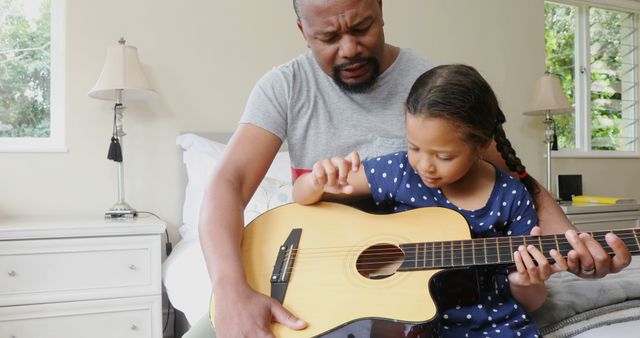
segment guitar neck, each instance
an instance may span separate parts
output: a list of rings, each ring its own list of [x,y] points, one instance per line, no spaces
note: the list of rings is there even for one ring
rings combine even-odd
[[[513,254],[521,245],[527,246],[532,245],[539,249],[551,263],[555,260],[548,254],[551,249],[557,250],[564,257],[573,249],[563,234],[554,234],[538,236],[511,236],[435,242],[409,243],[400,245],[405,257],[398,271],[408,271],[430,269],[464,267],[495,265],[514,265]],[[610,232],[614,233],[626,244],[632,255],[640,254],[640,241],[639,237],[640,229],[625,229],[623,230],[588,232],[604,249],[608,254],[613,254],[613,250],[606,242],[605,235]]]

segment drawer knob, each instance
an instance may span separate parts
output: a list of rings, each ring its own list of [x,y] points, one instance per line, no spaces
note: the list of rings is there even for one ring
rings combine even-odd
[[[131,330],[136,331],[134,330],[138,330],[138,328],[134,323],[131,327]]]
[[[132,264],[129,266],[130,271],[131,270],[137,270],[137,266]]]
[[[8,272],[8,275],[11,277],[15,277],[17,275],[15,271],[13,270],[12,270]],[[16,337],[11,336],[14,338]]]

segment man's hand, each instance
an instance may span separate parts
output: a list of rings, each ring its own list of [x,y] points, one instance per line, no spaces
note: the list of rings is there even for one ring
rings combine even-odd
[[[606,234],[605,239],[607,243],[613,250],[614,256],[612,257],[608,254],[596,240],[586,233],[579,234],[574,230],[566,230],[565,236],[573,249],[567,253],[567,260],[564,257],[556,258],[556,264],[567,265],[567,270],[583,278],[601,278],[605,276],[609,273],[616,273],[620,271],[630,264],[631,260],[631,255],[628,248],[620,238],[612,233]],[[531,232],[531,235],[541,235],[540,227],[534,227]]]
[[[605,237],[606,242],[613,250],[615,256],[611,257],[596,240],[586,233],[577,234],[575,230],[568,230],[565,234],[565,236],[573,248],[567,255],[568,270],[577,275],[584,278],[601,278],[605,276],[609,273],[617,273],[630,264],[631,260],[631,255],[627,247],[621,239],[612,233],[607,233]]]
[[[221,338],[242,337],[252,338],[257,337],[274,338],[271,328],[271,323],[279,323],[295,330],[305,329],[307,325],[304,321],[297,318],[273,299],[256,292],[248,287],[238,291],[223,292],[216,296],[215,309],[215,320],[214,325],[217,337]]]

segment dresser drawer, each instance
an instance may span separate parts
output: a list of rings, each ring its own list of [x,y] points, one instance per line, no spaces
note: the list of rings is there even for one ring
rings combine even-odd
[[[160,236],[130,236],[125,237],[83,238],[1,241],[0,244],[0,306],[41,303],[59,301],[69,301],[160,294],[159,276],[160,272]]]
[[[91,301],[8,307],[0,308],[0,337],[31,338],[129,338],[158,338],[162,336],[160,319],[161,303],[160,295],[153,297],[134,297],[116,300]]]

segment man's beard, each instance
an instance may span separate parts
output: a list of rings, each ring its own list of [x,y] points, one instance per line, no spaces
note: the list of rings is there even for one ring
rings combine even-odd
[[[369,90],[373,86],[380,74],[380,66],[378,60],[374,57],[368,57],[366,58],[359,58],[333,67],[332,77],[335,83],[341,88],[348,92],[355,93],[363,93]],[[340,77],[340,71],[354,64],[363,62],[364,61],[371,65],[371,71],[370,75],[368,79],[361,83],[349,84],[343,81]]]

